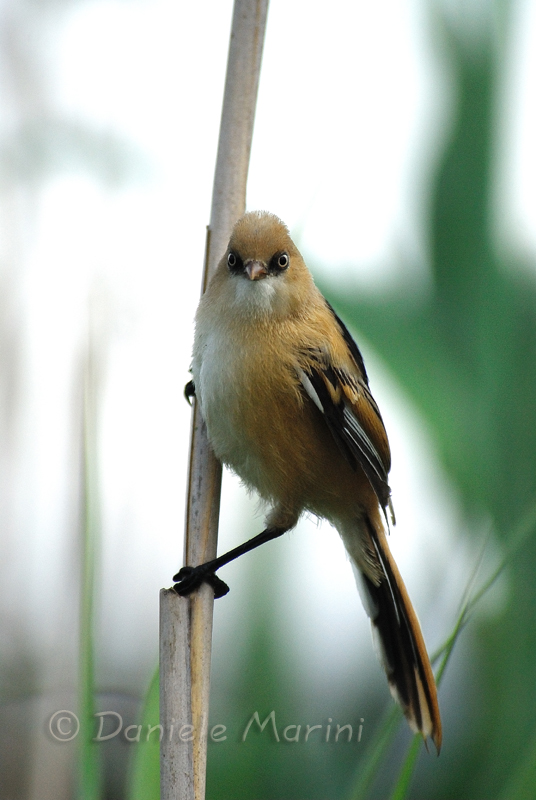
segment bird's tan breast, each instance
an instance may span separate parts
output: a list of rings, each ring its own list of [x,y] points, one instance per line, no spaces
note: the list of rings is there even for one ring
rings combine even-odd
[[[356,495],[356,483],[359,479],[346,462],[337,447],[320,412],[303,392],[297,370],[300,344],[290,326],[267,330],[260,326],[240,326],[239,330],[230,325],[221,325],[205,337],[202,350],[194,361],[194,380],[211,442],[217,456],[263,497],[300,510],[305,508],[324,516],[332,516],[330,508],[340,506],[341,498],[347,503]]]

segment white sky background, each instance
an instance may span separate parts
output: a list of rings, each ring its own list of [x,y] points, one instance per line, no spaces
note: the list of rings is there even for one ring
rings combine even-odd
[[[190,411],[181,396],[188,369],[211,194],[232,5],[231,1],[75,2],[49,25],[46,80],[50,99],[63,115],[98,132],[118,135],[140,155],[134,176],[124,187],[105,186],[85,170],[56,173],[39,186],[31,202],[13,311],[22,330],[24,391],[14,436],[17,446],[8,536],[4,540],[3,614],[8,628],[15,617],[6,599],[21,585],[41,586],[40,603],[28,608],[22,625],[51,652],[62,650],[67,630],[74,636],[76,618],[65,611],[65,586],[75,593],[71,437],[73,433],[72,403],[89,304],[105,333],[107,360],[100,446],[103,511],[103,650],[100,678],[107,686],[130,684],[137,691],[140,662],[149,671],[156,656],[158,591],[180,566]],[[358,282],[363,291],[387,291],[401,264],[415,268],[415,281],[426,274],[425,181],[448,131],[451,85],[428,33],[427,3],[414,0],[316,2],[309,0],[271,0],[248,190],[248,207],[272,210],[298,232],[302,251],[334,280]],[[446,592],[458,596],[466,573],[447,574],[448,553],[464,551],[453,532],[459,529],[457,505],[434,458],[433,441],[365,341],[364,348],[374,393],[384,413],[393,449],[392,489],[399,523],[392,535],[392,546],[434,645],[444,637],[425,610],[444,579]],[[288,592],[283,597],[291,638],[300,640],[304,659],[318,675],[329,671],[334,647],[340,669],[348,674],[369,649],[366,617],[361,614],[350,568],[336,535],[306,523],[284,541]],[[504,104],[509,123],[501,122],[498,216],[502,244],[524,254],[536,251],[535,80],[535,3],[518,2]],[[221,549],[244,537],[244,523],[236,523],[237,485],[226,477],[222,520]],[[226,571],[232,594],[217,604],[215,641],[240,613],[239,564]],[[60,656],[51,655],[50,683],[61,679]],[[307,557],[303,578],[297,580],[291,565]],[[5,235],[1,258],[9,265],[11,239]],[[261,530],[261,519],[252,520],[249,536]],[[313,590],[321,582],[330,607]],[[299,615],[305,604],[310,626]]]

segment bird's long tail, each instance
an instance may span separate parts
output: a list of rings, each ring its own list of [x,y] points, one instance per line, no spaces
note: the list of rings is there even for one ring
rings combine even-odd
[[[364,592],[363,602],[371,620],[373,630],[380,646],[380,655],[387,677],[392,695],[400,705],[412,729],[421,733],[424,739],[431,737],[439,755],[442,739],[442,728],[435,681],[418,619],[396,564],[390,552],[383,528],[367,520],[373,549],[378,561],[379,577],[377,583],[360,570]]]

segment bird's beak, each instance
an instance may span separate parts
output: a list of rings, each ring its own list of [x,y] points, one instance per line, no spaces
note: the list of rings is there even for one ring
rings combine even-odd
[[[267,276],[267,272],[265,264],[260,261],[253,260],[245,263],[245,270],[250,280],[254,281],[262,279]]]

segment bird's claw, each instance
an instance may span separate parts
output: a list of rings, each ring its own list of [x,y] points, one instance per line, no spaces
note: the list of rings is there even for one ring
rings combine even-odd
[[[189,405],[192,405],[191,397],[195,397],[195,386],[193,380],[191,380],[184,386],[184,395]]]
[[[204,582],[208,583],[213,589],[215,600],[225,595],[229,592],[229,586],[223,581],[212,571],[206,568],[204,564],[197,567],[186,566],[181,568],[177,574],[172,579],[179,582],[174,584],[173,588],[180,596],[186,596],[199,587]]]

